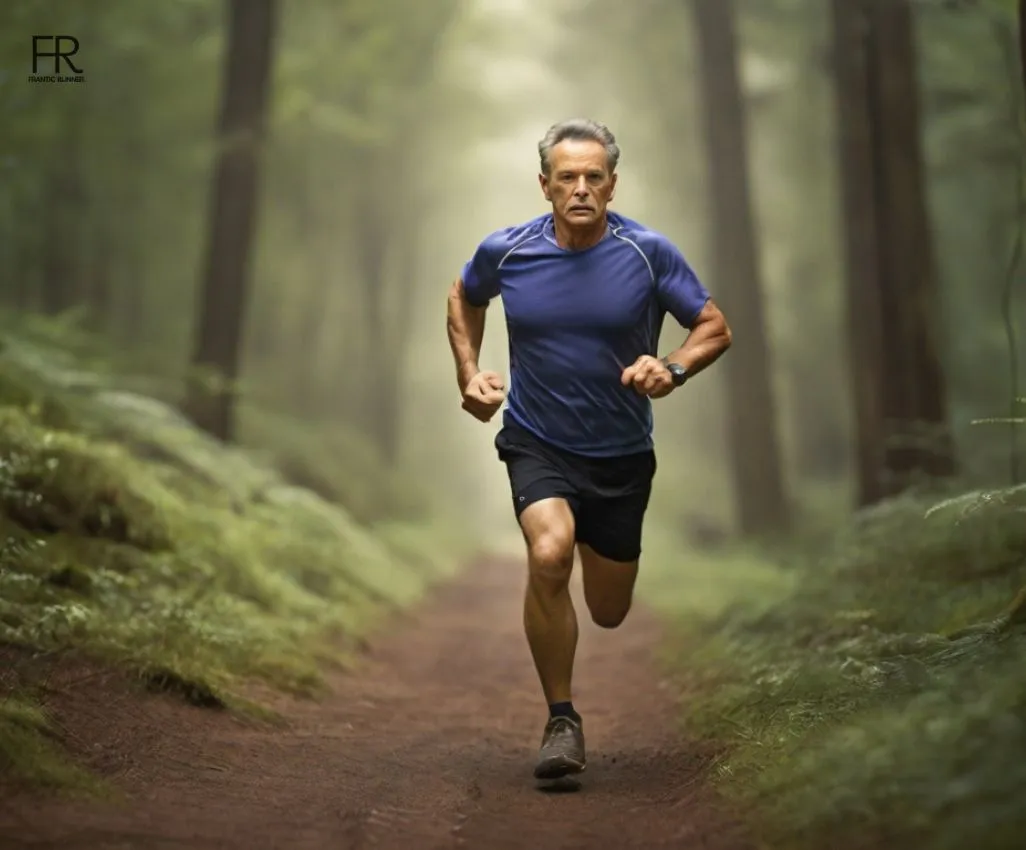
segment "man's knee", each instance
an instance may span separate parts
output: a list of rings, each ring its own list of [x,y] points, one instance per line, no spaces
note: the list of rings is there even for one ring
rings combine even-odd
[[[565,585],[569,580],[573,564],[574,543],[572,530],[557,527],[545,529],[528,542],[530,575],[532,579],[546,584]]]
[[[631,608],[631,599],[613,604],[607,602],[602,603],[588,602],[589,612],[594,623],[604,629],[614,629],[620,626],[626,618]]]
[[[559,498],[550,498],[533,503],[522,512],[519,519],[528,549],[529,579],[533,588],[544,592],[559,593],[568,585],[573,566],[575,539],[575,523],[573,514],[567,502]]]

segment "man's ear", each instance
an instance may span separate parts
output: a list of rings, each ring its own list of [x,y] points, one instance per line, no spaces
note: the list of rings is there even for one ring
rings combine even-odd
[[[538,177],[540,186],[542,190],[544,196],[546,200],[551,201],[548,186],[549,182],[547,177],[543,173],[539,173]]]

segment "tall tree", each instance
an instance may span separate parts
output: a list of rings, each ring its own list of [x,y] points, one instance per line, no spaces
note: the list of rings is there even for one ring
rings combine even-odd
[[[212,188],[209,232],[206,248],[206,268],[198,308],[192,363],[195,374],[190,380],[184,408],[197,424],[220,439],[232,440],[235,422],[236,382],[239,376],[242,337],[250,284],[250,262],[257,211],[261,153],[264,141],[277,22],[277,0],[227,0],[228,31],[214,180]]]
[[[833,0],[833,40],[843,207],[849,360],[855,419],[855,465],[857,500],[860,505],[870,504],[884,496],[883,478],[885,443],[886,438],[882,398],[883,356],[876,212],[878,206],[873,149],[872,108],[867,82],[869,78],[869,56],[864,38],[865,13],[860,0]]]
[[[287,213],[301,236],[289,247],[301,246],[305,281],[289,293],[291,326],[297,339],[290,347],[297,374],[287,390],[290,405],[326,417],[388,461],[397,456],[408,351],[408,334],[417,269],[407,256],[416,247],[430,201],[424,187],[435,179],[428,164],[439,104],[434,72],[445,32],[461,8],[454,0],[409,5],[401,0],[377,0],[373,3],[291,4],[283,25],[290,39],[302,40],[303,51],[284,53],[275,139],[278,155],[270,176],[276,214]],[[307,56],[334,55],[339,65],[331,76]],[[337,33],[343,32],[351,50],[336,53]],[[317,360],[327,368],[310,368]]]
[[[864,505],[900,491],[921,476],[946,476],[955,471],[953,443],[947,425],[947,396],[939,342],[941,302],[927,205],[920,121],[920,98],[912,11],[906,0],[835,0],[833,10],[848,271],[849,346],[858,435],[858,502]]]
[[[770,356],[761,283],[758,240],[752,208],[748,160],[747,124],[740,81],[735,17],[733,0],[693,0],[701,94],[703,130],[709,170],[708,201],[712,216],[712,277],[722,293],[719,297],[733,329],[735,342],[726,365],[728,439],[740,528],[743,534],[771,533],[786,530],[790,524],[790,508],[784,484],[778,437],[777,411],[771,386]]]
[[[1026,0],[1019,0],[1018,7],[1018,25],[1020,60],[1020,64],[1022,76],[1023,93],[1026,93]]]
[[[80,277],[84,270],[82,244],[81,220],[88,206],[83,168],[82,127],[85,118],[80,100],[66,105],[60,120],[65,133],[60,145],[54,144],[49,152],[49,163],[45,186],[44,216],[45,228],[49,238],[40,242],[42,274],[39,299],[43,312],[55,315],[80,305],[82,292]]]

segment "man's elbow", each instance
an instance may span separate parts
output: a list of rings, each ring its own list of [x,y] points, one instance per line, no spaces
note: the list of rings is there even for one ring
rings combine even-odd
[[[704,339],[716,341],[721,353],[729,349],[732,343],[732,331],[722,310],[710,299],[705,304],[697,319],[696,326],[703,326]]]
[[[450,286],[448,293],[447,301],[450,307],[450,308],[464,299],[462,279],[457,278]]]

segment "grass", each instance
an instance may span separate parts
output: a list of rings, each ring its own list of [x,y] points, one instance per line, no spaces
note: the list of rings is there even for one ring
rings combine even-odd
[[[36,786],[94,793],[103,789],[88,773],[67,760],[44,710],[30,698],[23,696],[10,696],[0,701],[0,774],[8,773],[21,777],[30,777]]]
[[[444,576],[462,553],[443,525],[425,519],[362,523],[336,504],[286,481],[274,466],[210,440],[158,401],[110,389],[99,376],[70,370],[57,351],[9,338],[0,354],[0,643],[59,653],[70,648],[133,672],[147,686],[173,691],[194,704],[257,711],[244,697],[246,683],[257,679],[298,694],[316,695],[322,686],[325,664],[345,663],[345,640],[352,646],[389,611],[413,603],[430,583]],[[31,782],[72,785],[79,773],[60,762],[59,749],[45,731],[44,718],[25,696],[0,702],[0,763]],[[324,466],[343,476],[345,458],[334,454]]]
[[[1026,740],[1026,682],[1021,675],[1023,606],[1003,618],[1026,579],[1026,487],[987,493],[970,493],[938,504],[937,498],[910,495],[868,512],[815,546],[796,547],[771,559],[756,552],[724,551],[705,557],[701,567],[687,568],[669,553],[678,541],[656,540],[653,572],[644,589],[674,625],[665,660],[694,695],[684,719],[690,734],[728,744],[717,770],[725,790],[754,805],[766,847],[803,849],[830,846],[888,846],[943,850],[972,846],[998,850],[1020,846],[1026,823],[1026,775],[1021,756]]]

